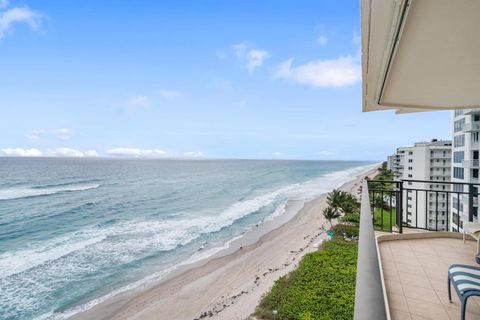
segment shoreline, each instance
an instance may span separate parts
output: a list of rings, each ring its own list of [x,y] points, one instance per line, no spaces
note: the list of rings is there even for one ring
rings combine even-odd
[[[328,224],[321,214],[321,210],[325,207],[326,192],[307,202],[291,200],[287,201],[284,214],[256,225],[254,228],[231,240],[211,255],[192,262],[183,263],[160,279],[153,277],[137,288],[122,291],[86,310],[74,314],[68,319],[157,319],[161,318],[176,319],[201,319],[205,318],[220,319],[244,319],[252,313],[257,305],[262,294],[269,290],[275,280],[294,269],[303,255],[314,250],[318,242],[328,238],[324,231]],[[362,178],[377,171],[378,164],[357,174],[353,179],[343,183],[338,189],[352,192],[355,196]]]

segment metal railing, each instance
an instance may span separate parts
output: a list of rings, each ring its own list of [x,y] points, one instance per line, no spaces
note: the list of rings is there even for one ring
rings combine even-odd
[[[480,130],[480,122],[473,122],[465,124],[463,130],[466,131],[476,131]]]
[[[369,197],[374,223],[374,228],[377,230],[402,233],[404,227],[434,231],[451,231],[458,232],[463,226],[463,220],[470,222],[477,219],[479,190],[480,185],[476,183],[460,183],[447,181],[407,180],[394,181],[388,180],[368,180]]]
[[[462,165],[463,167],[478,168],[480,163],[480,161],[477,159],[473,160],[464,160],[462,161]]]

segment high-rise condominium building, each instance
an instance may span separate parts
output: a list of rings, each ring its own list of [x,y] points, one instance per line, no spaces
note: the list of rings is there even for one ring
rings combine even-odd
[[[453,112],[453,146],[452,150],[453,154],[452,173],[452,182],[465,183],[465,185],[459,184],[453,184],[452,191],[457,192],[463,192],[464,194],[452,193],[451,212],[451,226],[453,231],[463,231],[463,222],[468,221],[470,216],[476,222],[478,219],[478,185],[471,185],[479,182],[479,143],[480,121],[480,109],[462,109]]]
[[[447,182],[450,182],[451,166],[451,151],[452,145],[451,141],[438,141],[435,139],[429,142],[419,142],[414,144],[414,146],[398,148],[396,155],[396,165],[393,170],[396,180],[406,180],[403,185],[405,190],[403,202],[404,214],[404,222],[412,226],[431,229],[446,230],[449,225],[449,221],[447,221],[447,209],[449,206],[448,195],[444,191],[449,191],[451,187]],[[432,190],[427,192],[423,190]]]

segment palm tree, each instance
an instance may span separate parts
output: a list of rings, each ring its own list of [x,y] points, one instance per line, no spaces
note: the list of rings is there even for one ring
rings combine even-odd
[[[330,206],[328,206],[323,210],[323,214],[324,216],[329,222],[331,226],[332,227],[333,227],[332,220],[338,218],[340,215],[336,209]]]
[[[332,192],[328,193],[327,198],[327,204],[331,207],[336,210],[337,212],[340,207],[342,200],[342,192],[339,190],[334,189]]]

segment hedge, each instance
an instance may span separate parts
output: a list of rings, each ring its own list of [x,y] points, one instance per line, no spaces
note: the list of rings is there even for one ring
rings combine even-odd
[[[322,249],[304,256],[297,269],[282,277],[277,280],[269,293],[263,297],[254,315],[262,319],[293,319],[304,320],[308,319],[337,320],[353,319],[355,293],[356,265],[358,245],[354,242],[346,242],[340,239],[335,238],[324,243]],[[277,310],[277,316],[272,315],[272,310]]]

